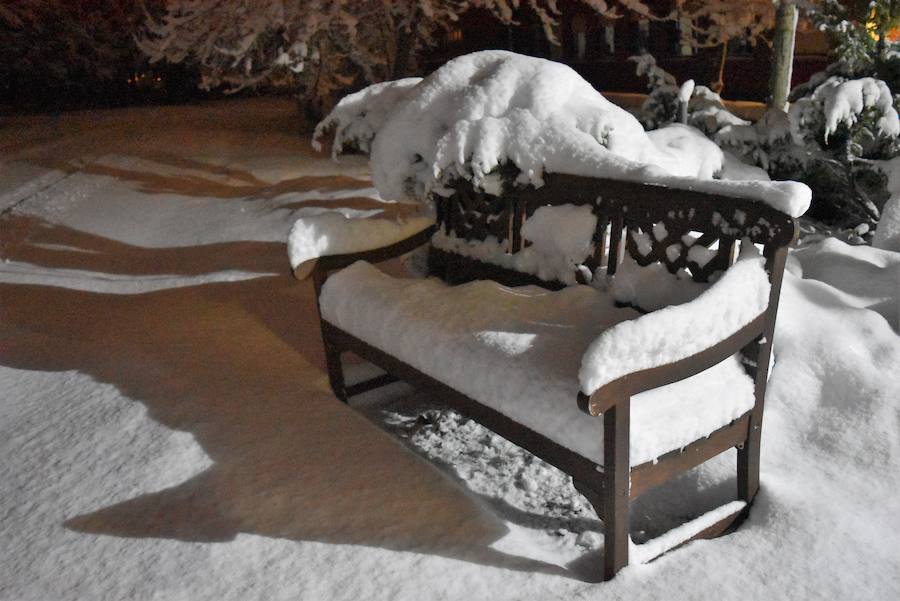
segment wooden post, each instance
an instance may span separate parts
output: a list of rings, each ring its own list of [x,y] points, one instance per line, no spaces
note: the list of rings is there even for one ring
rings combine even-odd
[[[630,523],[630,458],[629,454],[630,434],[630,399],[626,399],[620,401],[603,414],[604,430],[604,472],[607,487],[604,492],[604,570],[603,574],[604,580],[611,580],[618,571],[628,565]]]
[[[748,503],[752,503],[759,489],[760,475],[760,448],[765,399],[769,370],[769,364],[772,352],[778,304],[787,254],[787,246],[774,249],[766,248],[766,264],[771,280],[769,308],[766,314],[766,322],[762,338],[753,343],[754,347],[748,355],[754,360],[756,364],[753,374],[755,382],[755,404],[750,416],[747,438],[742,447],[739,447],[737,457],[737,475],[738,497]]]
[[[793,0],[781,0],[776,12],[772,62],[770,73],[768,107],[787,112],[788,104],[788,96],[790,91],[796,29],[798,17],[798,12]]]

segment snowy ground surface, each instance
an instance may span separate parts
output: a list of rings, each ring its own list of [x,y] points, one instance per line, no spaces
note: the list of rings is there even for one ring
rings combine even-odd
[[[590,583],[603,551],[599,523],[563,475],[482,429],[399,385],[351,410],[332,398],[325,377],[311,290],[290,278],[284,242],[294,218],[327,208],[400,213],[405,207],[380,202],[369,184],[364,159],[335,162],[313,155],[294,129],[289,101],[247,100],[183,108],[146,108],[0,121],[0,549],[0,599],[487,599],[900,599],[900,308],[900,254],[824,240],[794,252],[783,292],[765,425],[761,493],[747,523],[734,535],[690,545],[647,565],[629,567],[610,583]],[[725,456],[649,496],[634,516],[638,540],[714,506],[733,494],[732,456]]]

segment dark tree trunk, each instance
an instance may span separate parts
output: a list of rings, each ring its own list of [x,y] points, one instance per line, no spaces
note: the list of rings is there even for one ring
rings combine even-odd
[[[795,37],[798,15],[796,7],[793,0],[782,0],[778,6],[776,14],[772,61],[769,84],[768,107],[783,111],[787,110],[788,97],[790,90]]]

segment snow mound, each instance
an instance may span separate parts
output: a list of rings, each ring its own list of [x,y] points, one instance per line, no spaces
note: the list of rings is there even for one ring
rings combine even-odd
[[[690,303],[667,307],[633,320],[617,324],[599,336],[590,346],[583,357],[579,377],[583,393],[591,394],[601,387],[629,373],[678,361],[722,341],[761,314],[768,305],[770,286],[763,264],[763,259],[758,257],[741,257],[719,280]]]
[[[461,176],[482,189],[501,165],[510,164],[518,169],[517,183],[541,186],[544,171],[651,183],[759,200],[795,217],[807,210],[811,194],[805,185],[793,182],[730,182],[711,180],[723,167],[722,151],[685,126],[666,128],[650,137],[632,115],[608,101],[573,70],[559,63],[502,51],[483,51],[453,59],[416,85],[397,91],[399,98],[371,142],[371,167],[374,182],[383,198],[427,198],[430,192]],[[336,124],[339,131],[370,131],[377,121],[364,106],[382,107],[387,87],[358,93],[343,107],[339,106],[323,123]]]
[[[320,214],[301,218],[296,221],[290,232],[288,239],[288,252],[291,265],[295,269],[303,263],[323,256],[365,251],[389,245],[398,242],[423,230],[433,224],[433,219],[417,215],[404,220],[395,220],[380,218],[370,218],[360,219],[350,218],[338,211],[327,211]]]

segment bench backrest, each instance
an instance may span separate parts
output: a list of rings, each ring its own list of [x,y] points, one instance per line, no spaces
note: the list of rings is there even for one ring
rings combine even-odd
[[[509,190],[499,197],[476,190],[465,180],[455,184],[453,195],[435,198],[438,227],[444,234],[471,242],[484,241],[490,237],[510,254],[517,253],[528,245],[521,235],[522,225],[541,207],[567,204],[589,205],[597,220],[591,253],[584,263],[593,273],[599,266],[612,276],[627,252],[641,267],[660,262],[672,274],[682,271],[698,282],[707,282],[734,262],[741,244],[748,242],[761,246],[773,286],[780,284],[783,261],[775,261],[794,240],[798,228],[793,218],[761,202],[655,185],[548,173],[543,187],[536,189],[531,187]],[[507,265],[490,264],[455,253],[438,251],[431,256],[431,271],[451,283],[489,277],[509,285],[533,283],[550,288],[562,287],[559,281],[545,281]]]

